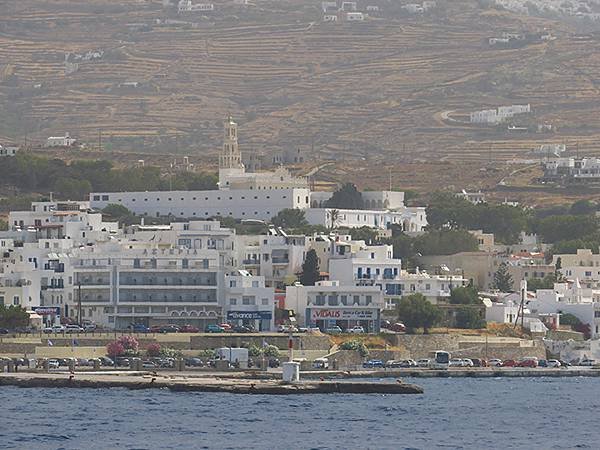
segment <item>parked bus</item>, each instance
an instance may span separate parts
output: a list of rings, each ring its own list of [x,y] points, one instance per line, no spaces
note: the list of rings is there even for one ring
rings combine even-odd
[[[440,369],[444,370],[448,369],[451,356],[449,352],[443,351],[435,351],[430,353],[430,359],[429,368],[434,369]]]

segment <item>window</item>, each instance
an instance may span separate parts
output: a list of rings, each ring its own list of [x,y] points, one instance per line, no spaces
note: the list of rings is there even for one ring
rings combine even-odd
[[[269,304],[269,299],[267,298],[263,298],[261,301],[262,305],[266,305],[265,306]]]
[[[259,286],[259,282],[257,281],[252,281],[252,287],[254,288],[258,288]]]
[[[255,301],[254,297],[246,296],[245,295],[242,299],[242,304],[245,305],[255,305]]]
[[[372,302],[372,297],[371,295],[367,295],[366,298],[366,305],[370,305]]]
[[[102,201],[107,201],[109,200],[109,196],[107,195],[102,195]]]
[[[236,280],[230,280],[230,288],[236,287]]]
[[[229,304],[232,305],[236,305],[237,303],[237,299],[235,298],[230,298]]]
[[[98,195],[94,195],[93,198],[94,201],[100,201],[100,196]]]
[[[19,305],[19,296],[14,296],[13,299],[13,305]]]

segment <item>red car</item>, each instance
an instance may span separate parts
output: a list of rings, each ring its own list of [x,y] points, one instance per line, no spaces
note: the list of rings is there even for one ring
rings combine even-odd
[[[513,360],[506,360],[502,362],[502,367],[514,367],[516,366],[516,362]]]
[[[389,330],[395,332],[406,332],[406,328],[404,324],[400,323],[394,323],[389,326]]]
[[[180,333],[197,333],[200,331],[199,328],[195,327],[191,325],[187,324],[180,327],[179,330]]]
[[[520,360],[516,363],[516,367],[523,367],[536,368],[538,365],[538,360],[533,358],[525,358]]]
[[[219,327],[223,328],[225,332],[231,332],[232,330],[232,326],[228,323],[222,323],[218,325]]]

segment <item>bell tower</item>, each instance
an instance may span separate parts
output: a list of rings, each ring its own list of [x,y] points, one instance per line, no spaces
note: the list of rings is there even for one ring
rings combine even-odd
[[[224,138],[222,150],[219,160],[219,169],[238,169],[243,168],[241,153],[238,144],[237,123],[233,121],[232,117],[228,116],[224,123]]]

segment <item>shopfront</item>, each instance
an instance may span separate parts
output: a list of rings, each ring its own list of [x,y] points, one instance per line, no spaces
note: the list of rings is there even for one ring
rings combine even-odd
[[[48,327],[60,324],[60,307],[39,306],[35,306],[30,309],[38,315],[42,317],[43,326]]]
[[[271,331],[273,327],[273,316],[272,312],[268,311],[227,311],[227,322],[234,326],[237,325],[251,326],[258,331]]]
[[[306,317],[310,319],[310,325],[318,328],[324,331],[334,326],[338,326],[344,331],[355,326],[362,326],[366,332],[372,333],[376,333],[380,331],[380,311],[376,308],[347,308],[343,309],[321,308],[308,308]]]

